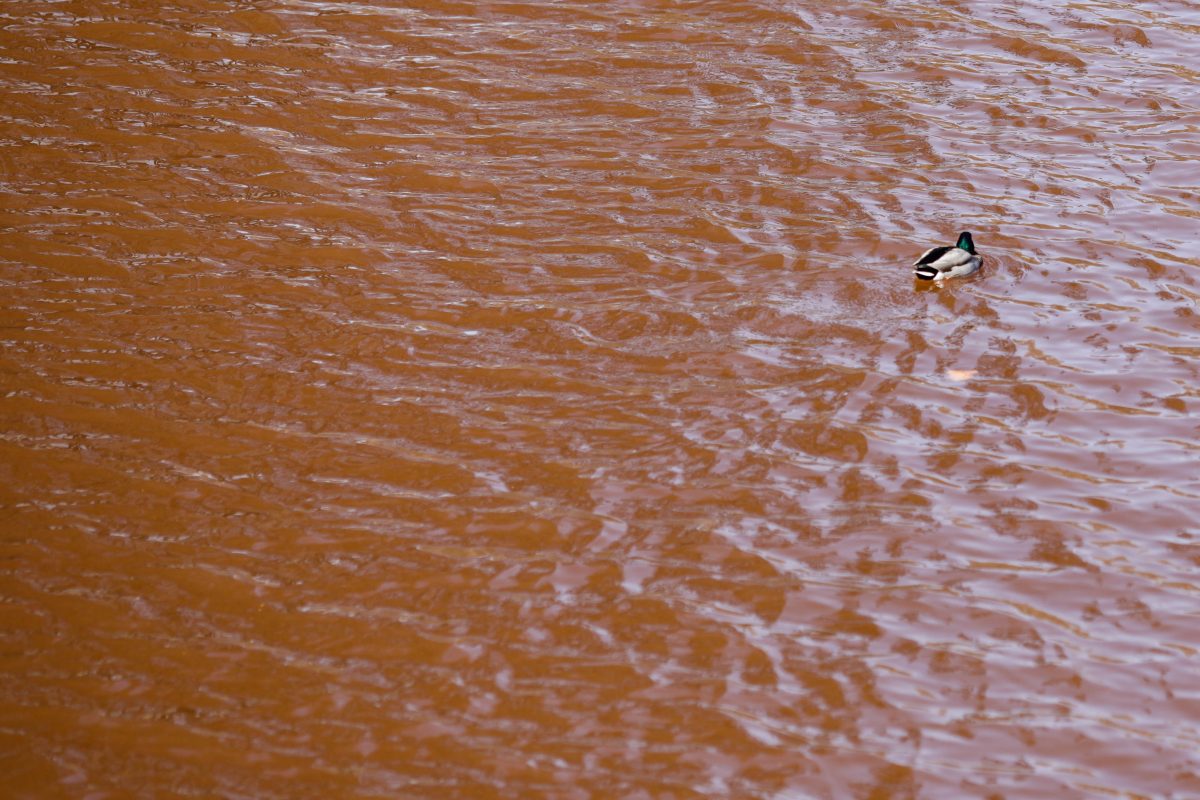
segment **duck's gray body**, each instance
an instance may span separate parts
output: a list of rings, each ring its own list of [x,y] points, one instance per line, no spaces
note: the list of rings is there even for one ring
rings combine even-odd
[[[978,270],[984,260],[975,251],[970,232],[961,232],[956,246],[944,246],[932,248],[924,253],[914,264],[914,274],[918,279],[940,281],[949,278],[960,277],[971,274]]]

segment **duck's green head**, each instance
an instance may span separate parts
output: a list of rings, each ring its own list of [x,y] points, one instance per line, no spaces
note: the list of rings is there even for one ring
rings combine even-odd
[[[965,231],[960,233],[956,246],[974,255],[976,252],[973,244],[972,235],[970,232]]]

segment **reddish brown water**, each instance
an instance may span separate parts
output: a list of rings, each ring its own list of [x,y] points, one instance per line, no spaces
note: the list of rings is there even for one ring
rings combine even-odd
[[[623,2],[151,2],[9,0],[0,7],[3,634],[0,755],[5,797],[480,798],[1019,798],[1200,796],[1200,501],[1199,436],[1200,12],[1189,2],[646,0]],[[908,264],[966,228],[988,261],[980,275],[938,289],[914,285]]]

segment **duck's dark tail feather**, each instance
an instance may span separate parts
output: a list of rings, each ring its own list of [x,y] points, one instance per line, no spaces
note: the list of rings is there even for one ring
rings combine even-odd
[[[935,278],[938,273],[938,270],[930,266],[925,265],[916,268],[914,271],[915,276],[919,279],[924,280],[931,280]]]

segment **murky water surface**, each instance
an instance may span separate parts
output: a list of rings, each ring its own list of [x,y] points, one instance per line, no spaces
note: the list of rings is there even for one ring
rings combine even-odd
[[[1200,12],[1193,2],[642,0],[623,2],[9,1],[0,6],[0,211],[3,639],[0,734],[6,797],[144,796],[470,798],[1019,798],[1200,796],[1199,436]],[[913,285],[909,263],[968,229],[987,260],[980,275],[940,288]]]

